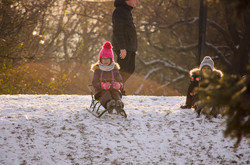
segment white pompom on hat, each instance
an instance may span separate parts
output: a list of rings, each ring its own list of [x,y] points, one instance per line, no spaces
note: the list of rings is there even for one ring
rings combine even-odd
[[[210,56],[205,56],[202,61],[200,65],[200,69],[201,69],[205,66],[206,66],[210,67],[213,72],[214,68],[214,62]]]

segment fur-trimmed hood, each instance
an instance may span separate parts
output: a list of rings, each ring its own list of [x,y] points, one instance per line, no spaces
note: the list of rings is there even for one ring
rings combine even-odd
[[[201,72],[200,68],[195,68],[191,70],[190,69],[189,76],[192,77],[194,75],[200,75],[201,73],[199,72]],[[219,69],[214,68],[213,73],[215,73],[220,77],[224,76],[223,75],[222,71],[218,70]]]
[[[100,69],[99,66],[99,62],[95,62],[97,63],[91,65],[91,69],[90,70],[94,72],[95,70]],[[118,63],[114,62],[115,64],[114,70],[115,69],[119,70],[120,69],[120,65]]]

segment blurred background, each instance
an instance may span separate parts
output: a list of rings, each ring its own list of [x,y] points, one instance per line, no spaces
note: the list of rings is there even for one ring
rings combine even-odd
[[[90,94],[86,86],[91,83],[93,74],[90,70],[90,65],[98,60],[98,55],[104,41],[111,41],[112,31],[112,24],[111,19],[115,1],[109,0],[0,0],[0,94]],[[246,67],[249,63],[250,50],[250,21],[249,2],[245,0],[204,0],[202,5],[201,0],[140,0],[138,4],[132,11],[137,31],[139,48],[136,59],[136,71],[126,84],[126,93],[130,95],[162,95],[166,96],[179,95],[185,95],[189,84],[189,70],[198,66],[200,62],[199,47],[200,21],[205,19],[206,29],[205,55],[211,56],[215,62],[215,67],[226,73],[243,75],[247,73]],[[205,16],[200,14],[201,9],[206,10]]]

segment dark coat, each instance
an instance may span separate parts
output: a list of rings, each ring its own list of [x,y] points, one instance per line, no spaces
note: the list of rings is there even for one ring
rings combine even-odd
[[[116,51],[117,51],[121,49],[125,49],[128,51],[137,51],[137,40],[136,29],[134,24],[132,15],[131,10],[134,8],[126,4],[125,0],[115,0],[114,5],[116,7],[114,11],[112,16],[113,30],[112,40],[113,50]]]
[[[194,103],[198,100],[197,95],[190,95],[190,93],[193,93],[194,88],[199,87],[199,83],[202,79],[202,77],[201,72],[199,68],[195,68],[189,71],[191,72],[189,72],[190,78],[190,83],[188,88],[186,101],[186,105],[190,106],[190,107],[194,105]],[[221,78],[223,75],[223,74],[220,70],[214,69],[213,72],[219,77],[217,78]],[[200,78],[200,81],[197,81],[196,78]]]
[[[95,99],[97,99],[98,100],[102,91],[104,91],[105,90],[101,88],[101,80],[100,82],[101,76],[101,72],[103,72],[102,81],[103,82],[108,82],[112,83],[112,72],[110,71],[104,71],[100,70],[98,63],[97,63],[92,66],[91,70],[94,71],[94,75],[93,77],[92,84],[95,90]],[[115,63],[115,68],[113,69],[114,79],[115,82],[119,82],[123,87],[123,81],[121,76],[119,72],[119,64]],[[108,90],[116,90],[112,88],[112,85],[111,88]]]

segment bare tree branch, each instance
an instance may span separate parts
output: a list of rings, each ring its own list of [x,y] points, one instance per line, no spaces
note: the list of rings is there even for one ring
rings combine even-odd
[[[176,82],[177,81],[182,79],[185,78],[185,75],[181,75],[179,76],[174,79],[173,79],[170,81],[164,84],[157,88],[158,89],[163,88],[171,84]]]
[[[237,51],[236,50],[234,43],[233,43],[229,33],[220,25],[214,21],[208,19],[207,21],[209,25],[210,25],[216,29],[223,35],[226,42],[230,47],[233,51]]]
[[[194,18],[186,19],[182,19],[173,23],[174,24],[166,25],[168,24],[164,25],[159,25],[158,27],[161,29],[174,29],[175,26],[180,25],[188,24],[192,24],[196,23],[199,19],[198,17],[192,17]]]
[[[149,78],[150,76],[151,75],[156,72],[160,71],[162,68],[155,68],[151,70],[144,76],[144,79],[140,86],[139,87],[135,92],[135,94],[139,94],[141,91],[143,89],[145,80]]]
[[[231,67],[232,65],[225,57],[224,55],[217,47],[210,43],[206,42],[206,46],[210,49],[214,51],[219,57],[221,59],[222,63],[224,63],[226,66]]]
[[[171,64],[165,61],[158,59],[152,60],[148,62],[145,62],[139,55],[137,56],[140,61],[146,66],[148,66],[156,64],[161,64],[165,66],[163,67],[174,69],[185,73],[189,73],[189,70],[186,69],[181,67],[182,66],[177,65],[173,63]]]

